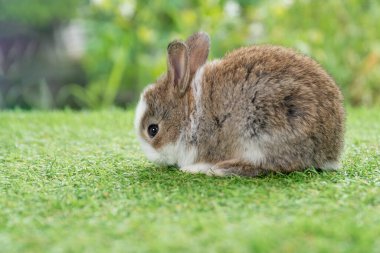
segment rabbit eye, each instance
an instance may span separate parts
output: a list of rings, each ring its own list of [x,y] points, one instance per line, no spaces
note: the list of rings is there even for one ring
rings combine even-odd
[[[158,133],[159,129],[159,128],[157,124],[151,124],[153,125],[149,125],[148,128],[148,135],[152,138]]]

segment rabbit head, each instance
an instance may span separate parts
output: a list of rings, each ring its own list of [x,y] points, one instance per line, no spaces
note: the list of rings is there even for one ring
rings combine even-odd
[[[170,43],[167,48],[167,72],[154,83],[148,86],[142,93],[136,110],[135,123],[135,128],[141,144],[142,149],[150,160],[162,164],[173,164],[177,163],[176,153],[180,144],[181,132],[188,122],[190,111],[191,96],[189,96],[190,84],[197,70],[206,62],[209,51],[209,38],[207,34],[200,32],[192,35],[184,42],[176,40]]]

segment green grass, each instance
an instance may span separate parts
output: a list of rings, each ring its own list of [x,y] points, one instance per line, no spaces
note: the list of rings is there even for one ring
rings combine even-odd
[[[264,178],[251,179],[243,178],[216,178],[199,175],[184,174],[173,168],[162,168],[149,163],[140,152],[133,130],[133,112],[120,110],[96,112],[26,112],[18,111],[0,112],[0,251],[7,252],[184,252],[380,252],[380,109],[349,109],[347,114],[346,149],[343,161],[343,169],[338,172],[320,173],[313,170],[287,175],[274,175]]]

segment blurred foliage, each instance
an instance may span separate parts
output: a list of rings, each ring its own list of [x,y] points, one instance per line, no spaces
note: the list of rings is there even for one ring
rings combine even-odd
[[[81,107],[94,108],[108,107],[114,104],[124,106],[133,103],[138,97],[139,91],[146,85],[155,81],[166,69],[166,47],[170,40],[179,38],[184,39],[195,31],[202,30],[210,34],[212,42],[210,59],[222,57],[225,53],[243,45],[270,43],[295,48],[319,61],[341,86],[347,101],[354,105],[367,105],[380,104],[380,22],[379,18],[380,2],[375,0],[341,0],[331,1],[289,0],[245,0],[233,1],[213,0],[173,1],[121,0],[98,0],[86,1],[72,0],[66,1],[20,0],[0,0],[0,20],[14,20],[41,27],[41,24],[62,21],[79,26],[85,31],[85,53],[76,61],[84,69],[86,83],[74,82],[65,83],[56,96],[61,98],[62,103],[53,105],[58,107],[70,103]],[[45,88],[50,84],[39,81],[40,86]]]
[[[17,22],[24,23],[39,27],[44,27],[48,26],[53,23],[61,21],[66,20],[71,17],[74,17],[75,13],[73,9],[75,10],[82,1],[78,0],[52,1],[44,0],[0,0],[0,21]]]
[[[12,108],[16,107],[46,109],[61,107],[66,105],[75,106],[75,102],[70,94],[65,94],[61,88],[72,82],[84,83],[86,75],[80,63],[69,58],[67,54],[63,49],[62,29],[68,25],[71,20],[77,17],[77,9],[85,2],[80,0],[55,1],[37,0],[0,0],[0,108]]]

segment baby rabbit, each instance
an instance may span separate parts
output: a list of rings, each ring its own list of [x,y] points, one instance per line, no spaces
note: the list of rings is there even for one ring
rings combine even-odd
[[[331,77],[313,60],[292,50],[276,46],[263,45],[240,48],[226,55],[223,59],[207,62],[210,44],[209,36],[205,33],[201,32],[192,35],[184,42],[176,40],[170,43],[167,49],[168,72],[143,91],[136,110],[135,125],[142,148],[150,160],[162,164],[179,166],[181,170],[186,172],[222,176],[226,175],[259,176],[272,172],[285,172],[299,171],[312,167],[329,170],[338,168],[340,155],[343,147],[344,123],[344,112],[341,92]]]

